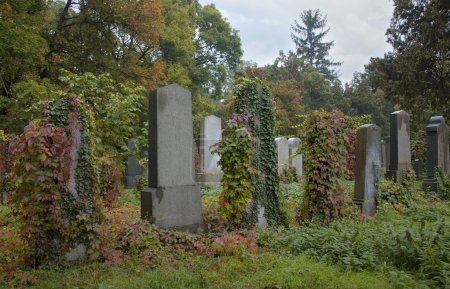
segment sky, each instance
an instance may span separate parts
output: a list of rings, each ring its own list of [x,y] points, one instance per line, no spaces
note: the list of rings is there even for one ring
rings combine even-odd
[[[355,71],[364,72],[364,65],[368,63],[371,57],[381,57],[387,52],[392,50],[386,39],[385,32],[389,25],[393,10],[393,0],[269,0],[199,0],[200,4],[205,5],[213,3],[216,7],[229,22],[233,28],[239,31],[244,52],[243,60],[255,62],[260,66],[273,63],[281,49],[285,52],[291,50],[295,51],[295,45],[291,38],[291,26],[295,20],[300,21],[299,16],[303,10],[314,9],[319,9],[322,13],[327,15],[327,26],[331,29],[324,41],[334,41],[334,46],[330,51],[330,59],[344,63],[339,69],[341,74],[340,78],[343,83],[350,82]]]

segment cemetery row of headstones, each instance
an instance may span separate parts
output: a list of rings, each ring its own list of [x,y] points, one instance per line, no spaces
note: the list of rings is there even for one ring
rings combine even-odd
[[[390,141],[388,146],[381,139],[381,129],[377,126],[373,124],[362,125],[357,132],[356,147],[356,170],[354,196],[354,202],[360,206],[364,215],[371,216],[375,213],[376,208],[375,199],[375,186],[381,177],[382,166],[387,167],[386,176],[400,183],[404,180],[408,170],[412,168],[411,159],[411,154],[409,120],[409,114],[404,111],[397,111],[391,114],[390,133]],[[435,170],[440,167],[445,173],[450,174],[449,148],[449,129],[441,115],[430,118],[430,122],[426,128],[427,152],[427,175],[422,184],[423,190],[438,192],[437,181],[435,178]]]

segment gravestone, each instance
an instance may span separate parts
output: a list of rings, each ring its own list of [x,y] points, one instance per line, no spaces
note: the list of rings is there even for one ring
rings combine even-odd
[[[410,137],[409,118],[409,114],[403,110],[401,111],[397,111],[391,114],[390,121],[390,163],[386,175],[387,178],[392,178],[399,183],[402,183],[403,179],[407,172],[411,167],[411,152]]]
[[[376,208],[375,197],[376,191],[375,186],[381,177],[381,128],[373,124],[367,124],[360,127],[357,132],[356,145],[356,168],[354,194],[354,202],[361,207],[362,213],[366,216],[374,216]]]
[[[136,140],[134,139],[129,139],[127,143],[128,151],[129,149],[129,154],[127,158],[126,167],[126,175],[124,178],[125,183],[125,187],[126,189],[130,189],[135,181],[136,177],[142,174],[142,170],[138,162],[134,153],[136,145]]]
[[[278,174],[282,174],[283,172],[288,170],[289,162],[289,150],[288,141],[287,139],[283,137],[278,137],[280,138],[275,138],[275,140],[277,147],[277,158]]]
[[[290,166],[296,169],[297,177],[301,177],[303,172],[303,155],[301,154],[294,156],[300,147],[300,142],[301,142],[299,138],[291,138],[288,140],[289,154],[289,158]]]
[[[220,160],[220,156],[216,153],[212,153],[213,149],[212,146],[220,142],[222,134],[221,122],[221,118],[212,115],[204,117],[201,121],[200,134],[200,172],[196,176],[198,182],[204,185],[210,185],[215,186],[219,185],[222,177],[222,173],[218,162]]]
[[[194,232],[203,229],[201,209],[201,192],[194,179],[194,149],[192,119],[192,106],[191,93],[178,85],[174,84],[157,89],[149,95],[149,166],[148,173],[149,187],[141,191],[141,218],[150,218],[153,223],[162,228],[169,228],[174,227]]]
[[[435,170],[438,167],[442,168],[445,173],[450,174],[449,155],[449,129],[445,121],[444,117],[440,116],[431,117],[430,121],[426,128],[427,152],[427,175],[422,184],[424,191],[428,188],[432,191],[438,192],[437,183],[434,176]]]

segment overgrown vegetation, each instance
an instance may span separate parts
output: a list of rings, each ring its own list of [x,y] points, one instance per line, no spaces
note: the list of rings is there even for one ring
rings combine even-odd
[[[248,216],[250,224],[256,222],[260,210],[264,209],[264,216],[271,226],[276,226],[285,223],[285,217],[281,214],[277,195],[279,186],[277,167],[276,145],[274,139],[273,128],[274,124],[272,100],[267,87],[263,82],[258,79],[243,79],[238,85],[235,90],[236,98],[234,104],[234,111],[239,114],[245,115],[246,117],[244,124],[247,125],[252,136],[254,149],[254,157],[251,164],[254,169],[252,179],[252,199],[251,208]]]
[[[224,222],[237,225],[241,223],[242,217],[247,210],[246,210],[251,199],[252,179],[252,173],[251,162],[253,159],[253,150],[251,134],[242,124],[244,120],[244,115],[234,115],[233,119],[226,122],[221,141],[215,150],[220,157],[219,164],[223,173],[221,181],[222,189],[220,204],[218,211]]]

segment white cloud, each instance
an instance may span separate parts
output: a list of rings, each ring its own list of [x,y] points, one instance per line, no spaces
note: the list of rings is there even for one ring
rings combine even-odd
[[[199,0],[202,5],[214,3],[235,29],[239,30],[244,52],[244,59],[256,62],[260,65],[273,63],[280,50],[286,51],[296,49],[290,36],[291,26],[303,10],[312,9],[320,9],[322,13],[327,14],[328,25],[331,29],[327,37],[327,41],[334,40],[335,45],[330,52],[331,58],[337,61],[343,61],[344,63],[340,70],[342,74],[341,78],[342,82],[349,82],[352,78],[354,71],[363,71],[363,66],[368,63],[370,57],[381,56],[391,49],[386,42],[385,30],[388,28],[393,9],[391,0],[317,0],[313,1],[303,0]]]

